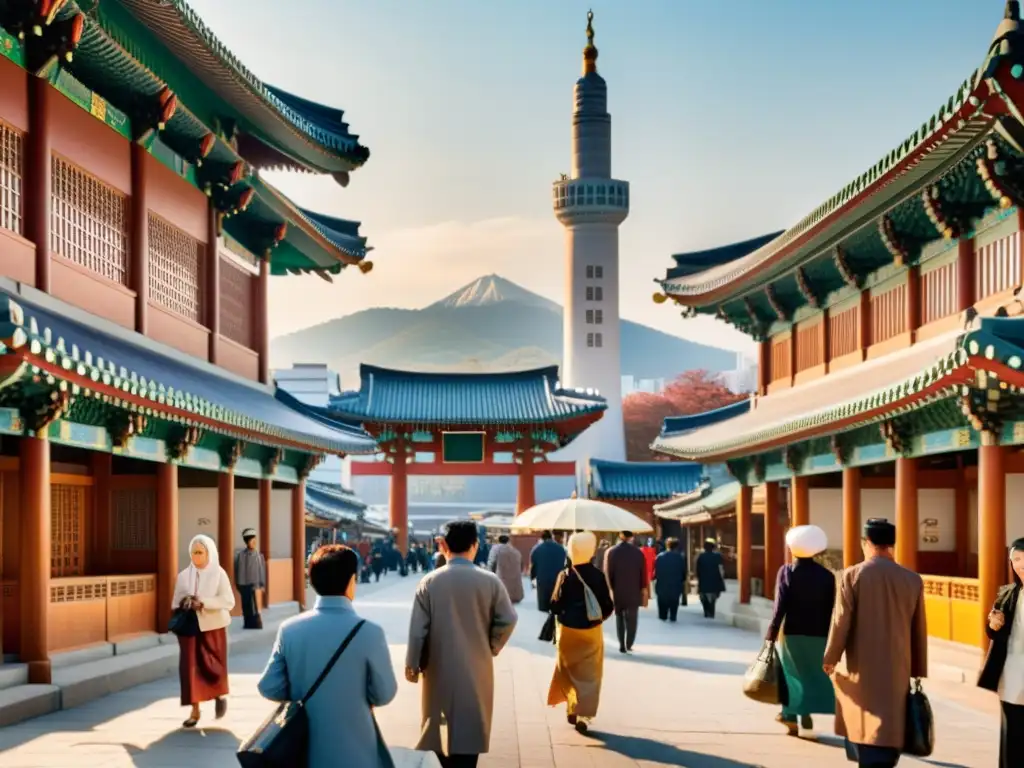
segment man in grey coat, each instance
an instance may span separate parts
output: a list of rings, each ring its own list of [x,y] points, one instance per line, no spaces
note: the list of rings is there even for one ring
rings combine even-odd
[[[263,625],[257,596],[259,591],[266,588],[266,565],[263,555],[257,548],[257,535],[254,529],[246,528],[242,534],[245,547],[237,551],[235,557],[234,570],[236,585],[240,595],[244,629],[262,629]]]
[[[510,542],[510,535],[503,534],[499,536],[497,545],[491,548],[487,564],[488,569],[497,575],[507,590],[512,603],[516,604],[522,601],[524,597],[523,580],[522,555]]]
[[[517,622],[517,617],[505,588],[495,574],[473,565],[479,547],[475,522],[458,521],[448,524],[445,541],[449,554],[447,565],[425,576],[418,586],[411,616],[405,678],[414,683],[423,675],[421,701],[422,727],[417,749],[436,753],[444,768],[476,768],[479,754],[488,752],[493,710],[494,690],[493,660],[509,640]],[[447,750],[443,749],[440,728],[443,716],[447,724]]]
[[[646,560],[640,549],[633,544],[633,532],[623,531],[620,535],[620,542],[608,550],[606,557],[605,573],[612,591],[615,608],[617,634],[621,653],[625,653],[631,651],[636,638],[639,608],[646,604],[649,583]]]

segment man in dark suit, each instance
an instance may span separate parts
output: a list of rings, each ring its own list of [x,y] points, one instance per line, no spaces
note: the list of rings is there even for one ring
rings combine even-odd
[[[558,575],[566,566],[566,552],[563,546],[553,540],[551,531],[544,531],[542,535],[542,541],[533,548],[530,555],[530,578],[536,587],[538,609],[543,612],[548,612],[553,591]]]
[[[633,532],[623,531],[620,535],[620,542],[610,549],[606,555],[605,571],[612,593],[615,606],[616,627],[621,653],[631,651],[636,637],[639,608],[645,604],[649,584],[647,567],[644,555],[633,543]]]
[[[679,607],[686,591],[687,564],[685,556],[679,552],[679,539],[669,538],[666,543],[667,549],[658,555],[655,562],[655,590],[660,621],[676,622]]]

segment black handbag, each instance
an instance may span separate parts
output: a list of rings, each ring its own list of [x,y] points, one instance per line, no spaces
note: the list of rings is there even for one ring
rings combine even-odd
[[[542,628],[538,638],[541,642],[553,643],[555,642],[556,632],[556,620],[554,614],[549,613]]]
[[[346,637],[303,698],[295,702],[282,702],[276,709],[239,748],[237,756],[242,768],[292,768],[308,765],[309,735],[308,717],[305,707],[365,622],[361,619]]]
[[[928,757],[933,753],[935,738],[933,713],[928,699],[923,691],[920,678],[913,678],[907,698],[905,735],[903,753],[916,757]]]
[[[747,671],[744,677],[743,691],[746,696],[761,703],[772,704],[778,704],[780,700],[779,681],[781,674],[780,664],[777,657],[775,643],[766,640],[757,658]]]
[[[189,609],[179,609],[173,610],[168,627],[168,631],[180,637],[197,637],[201,632],[196,611]]]

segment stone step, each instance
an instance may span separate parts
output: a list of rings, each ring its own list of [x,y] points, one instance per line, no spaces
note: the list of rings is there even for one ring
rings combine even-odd
[[[0,665],[0,691],[18,686],[27,684],[28,680],[28,670],[27,665],[18,663],[4,663]]]
[[[30,685],[26,684],[7,689],[0,690],[0,727],[11,725],[32,718],[52,713],[60,709],[61,699],[60,689],[55,685]]]

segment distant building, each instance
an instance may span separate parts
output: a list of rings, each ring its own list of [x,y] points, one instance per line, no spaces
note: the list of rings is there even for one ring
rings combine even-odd
[[[324,364],[304,364],[294,364],[291,368],[274,370],[273,377],[279,387],[303,403],[320,407],[327,407],[330,397],[340,395],[340,382],[339,375]],[[309,480],[314,482],[351,487],[351,476],[348,459],[343,459],[333,455],[327,455],[322,463],[310,473]]]
[[[621,375],[622,398],[624,398],[632,394],[641,392],[651,394],[659,394],[664,391],[667,383],[665,378],[638,378],[632,375]]]
[[[722,373],[721,378],[724,385],[731,391],[738,394],[756,391],[757,383],[758,367],[756,361],[740,351],[737,355],[736,368]]]

